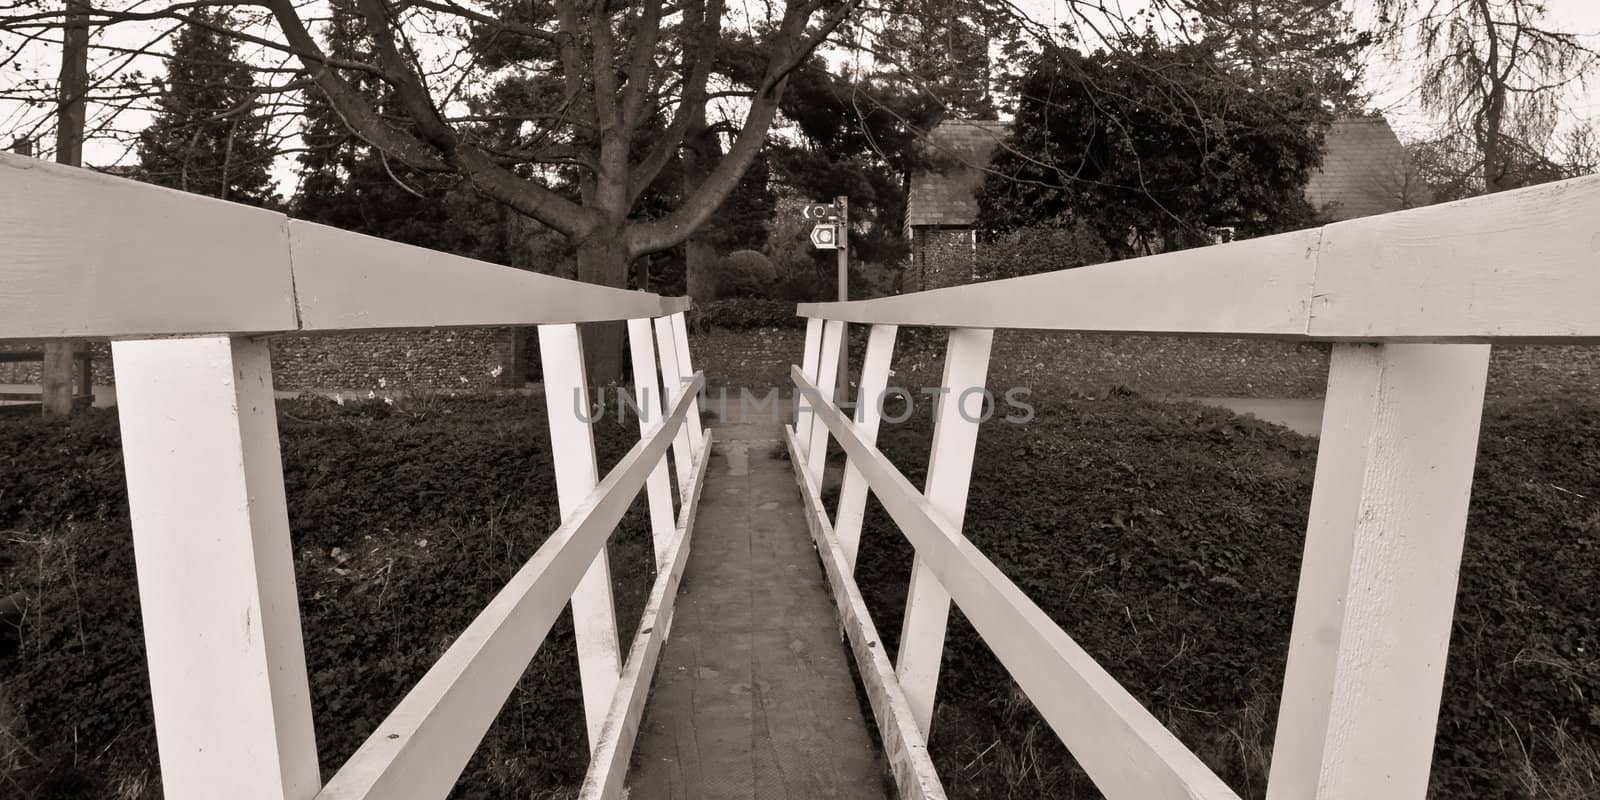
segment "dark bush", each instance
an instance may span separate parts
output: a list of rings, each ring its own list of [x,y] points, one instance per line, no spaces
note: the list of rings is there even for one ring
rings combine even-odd
[[[735,298],[771,298],[780,277],[771,261],[762,253],[752,250],[739,250],[726,255],[717,266],[716,292],[718,299]]]
[[[980,280],[1002,279],[1097,264],[1111,260],[1111,253],[1101,238],[1085,223],[1065,223],[1062,227],[1019,229],[991,242],[982,243],[977,247],[975,271]]]

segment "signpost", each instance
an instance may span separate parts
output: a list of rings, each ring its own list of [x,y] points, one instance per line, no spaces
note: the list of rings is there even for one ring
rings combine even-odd
[[[837,299],[841,302],[848,301],[848,197],[839,195],[833,204],[810,204],[802,210],[802,219],[817,220],[810,234],[810,240],[816,249],[834,249],[837,254]],[[839,367],[836,394],[839,403],[849,403],[848,360],[848,336],[841,343]]]
[[[837,291],[838,301],[843,302],[848,301],[848,233],[849,229],[848,196],[838,196],[835,201],[838,211],[838,224],[836,236],[837,270]],[[849,368],[848,325],[844,325],[845,333],[840,343],[839,369],[836,395],[840,406],[850,401],[849,380]]]
[[[810,235],[811,243],[818,249],[838,249],[835,225],[830,222],[819,222],[813,228]]]

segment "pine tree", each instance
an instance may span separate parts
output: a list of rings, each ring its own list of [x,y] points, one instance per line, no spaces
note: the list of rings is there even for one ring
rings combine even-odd
[[[168,72],[157,105],[157,118],[140,134],[138,178],[148,182],[241,203],[268,207],[277,203],[270,172],[276,153],[269,136],[268,119],[258,102],[259,90],[251,67],[239,58],[236,42],[201,24],[188,24],[179,35],[168,63]],[[198,11],[198,16],[218,27],[232,27],[226,11]]]
[[[899,0],[886,6],[884,24],[874,49],[875,56],[883,61],[883,77],[900,81],[942,108],[947,116],[971,119],[995,119],[996,112],[990,90],[991,66],[989,55],[990,38],[979,7],[964,0]]]
[[[1344,113],[1360,111],[1367,98],[1358,90],[1362,73],[1360,54],[1374,43],[1371,34],[1355,29],[1351,14],[1339,0],[1185,0],[1197,15],[1199,32],[1217,48],[1224,62],[1259,86],[1303,85],[1309,88],[1325,107]]]

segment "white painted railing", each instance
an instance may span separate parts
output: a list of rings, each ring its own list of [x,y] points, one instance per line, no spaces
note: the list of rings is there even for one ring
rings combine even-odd
[[[1439,206],[1344,222],[1313,230],[1084,268],[867,301],[800,305],[809,322],[802,364],[791,371],[803,403],[788,442],[813,534],[903,797],[944,797],[926,747],[950,605],[954,601],[1101,791],[1110,799],[1235,798],[1235,794],[965,538],[962,525],[994,328],[1266,337],[1334,342],[1312,503],[1268,790],[1269,800],[1424,798],[1436,728],[1491,342],[1600,342],[1600,181],[1597,176]],[[901,324],[951,327],[926,482],[919,492],[874,446],[896,333]],[[868,491],[877,498],[916,550],[898,654],[891,664],[852,578]],[[846,418],[831,400],[846,323],[871,324],[854,419]],[[848,455],[836,514],[830,522],[819,493],[830,434]]]
[[[581,798],[619,798],[656,659],[669,630],[710,448],[699,422],[684,321],[688,301],[577,283],[359,236],[264,211],[14,156],[0,155],[0,339],[111,338],[138,577],[164,794],[171,800],[435,800],[446,796],[564,606],[572,605],[591,759]],[[320,783],[286,508],[266,335],[400,328],[538,325],[558,499],[563,522],[325,786]],[[626,320],[642,418],[640,442],[602,479],[598,474],[591,428],[573,409],[588,407],[578,322]],[[623,662],[604,544],[629,505],[646,486],[658,576]],[[680,487],[674,510],[668,474],[669,447]]]

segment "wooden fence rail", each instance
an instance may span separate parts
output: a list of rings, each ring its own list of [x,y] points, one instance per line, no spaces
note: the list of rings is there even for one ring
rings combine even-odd
[[[76,366],[78,391],[73,397],[73,403],[80,405],[93,405],[94,399],[92,378],[93,372],[93,355],[85,351],[80,351],[72,354]],[[0,350],[0,364],[17,363],[38,363],[42,365],[46,358],[46,353],[42,350]],[[0,401],[15,402],[20,401],[22,409],[32,410],[36,408],[35,403],[42,403],[43,394],[42,387],[40,392],[0,392]],[[8,412],[17,406],[6,406]]]
[[[662,641],[667,637],[710,451],[709,432],[702,430],[684,320],[688,300],[594,286],[428,251],[288,219],[283,215],[14,156],[0,155],[0,339],[112,339],[141,608],[164,793],[170,800],[396,800],[436,800],[447,795],[564,606],[572,605],[591,759],[581,798],[618,798]],[[325,786],[316,751],[266,336],[380,329],[537,324],[546,383],[545,395],[562,523]],[[587,406],[580,322],[627,321],[641,415],[641,440],[607,475],[598,476],[591,426],[574,411]],[[604,546],[633,499],[647,486],[657,575],[624,663]],[[668,478],[668,455],[678,475],[676,509]]]
[[[953,600],[1100,790],[1111,800],[1234,798],[1234,793],[961,535],[994,328],[1259,337],[1334,342],[1320,447],[1268,789],[1268,800],[1424,798],[1438,714],[1491,342],[1600,343],[1600,175],[1465,201],[1338,223],[1315,230],[1013,279],[857,302],[801,304],[799,315],[809,318],[804,353],[791,375],[802,400],[788,443],[812,530],[902,796],[943,797],[927,746],[950,605]],[[950,328],[926,482],[919,492],[874,446],[898,325]],[[898,653],[889,660],[852,577],[867,493],[874,494],[916,551]],[[833,402],[839,347],[849,323],[872,325],[852,420]],[[831,520],[819,494],[830,436],[847,456],[837,508]]]

